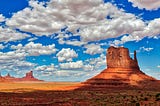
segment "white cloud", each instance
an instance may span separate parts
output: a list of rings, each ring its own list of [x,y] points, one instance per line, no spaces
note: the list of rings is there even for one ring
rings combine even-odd
[[[6,53],[0,52],[0,61],[4,62],[2,61],[6,60],[7,62],[7,60],[18,59],[22,59],[27,55],[25,53],[21,52],[13,51],[11,51]]]
[[[56,52],[55,45],[55,44],[44,46],[42,44],[38,43],[31,42],[27,44],[24,46],[24,48],[27,52],[27,54],[28,52],[30,56],[36,56],[43,55],[47,55],[54,54]]]
[[[14,14],[12,18],[7,20],[7,25],[12,27],[15,28],[35,34],[40,36],[45,35],[49,35],[56,32],[62,33],[59,30],[67,26],[67,30],[77,33],[76,30],[80,28],[80,30],[79,34],[81,38],[80,42],[75,40],[73,44],[72,41],[66,41],[62,38],[59,39],[59,43],[62,44],[66,44],[79,46],[84,44],[83,42],[93,41],[111,38],[114,38],[122,35],[127,34],[131,35],[130,39],[133,38],[133,39],[137,38],[141,39],[146,36],[155,36],[158,34],[160,34],[159,30],[160,26],[158,25],[159,21],[159,19],[155,19],[155,20],[147,23],[138,17],[130,13],[125,13],[125,11],[121,9],[119,9],[114,5],[110,3],[103,3],[103,0],[80,0],[76,1],[70,0],[64,1],[66,0],[51,0],[51,1],[47,3],[46,7],[42,5],[44,4],[37,1],[33,0],[29,2],[29,3],[32,8],[25,8],[25,9]],[[111,19],[106,19],[106,15],[107,16],[111,17]],[[155,31],[151,31],[155,28],[156,27]]]
[[[160,29],[159,31],[160,25],[160,18],[159,18],[152,20],[148,22],[148,23],[143,29],[138,31],[135,31],[130,35],[135,36],[139,36],[139,38],[142,38],[146,36],[152,37],[156,36],[160,34]]]
[[[5,17],[1,14],[0,15],[0,22],[1,22],[5,21]]]
[[[30,42],[38,39],[37,37],[33,37],[27,40]]]
[[[160,68],[160,65],[158,65],[157,68]]]
[[[138,7],[140,9],[153,10],[158,10],[156,9],[160,8],[160,1],[158,0],[129,0],[127,1],[132,2],[134,7]]]
[[[54,71],[55,69],[55,68],[54,64],[50,64],[52,65],[47,65],[49,66],[45,65],[39,66],[34,69],[37,71]]]
[[[11,48],[12,49],[17,49],[17,51],[25,52],[28,56],[35,56],[44,55],[48,55],[56,53],[57,49],[55,48],[55,44],[45,46],[39,43],[29,42],[31,43],[29,43],[24,46],[21,45],[23,44],[19,44],[16,46],[12,45]]]
[[[63,0],[52,0],[49,2],[48,2],[46,8],[45,5],[44,7],[42,2],[39,2],[35,0],[31,0],[29,3],[29,5],[33,8],[25,8],[25,9],[14,14],[13,17],[6,22],[7,24],[8,25],[15,28],[15,27],[21,30],[33,33],[34,34],[41,36],[42,35],[49,35],[53,33],[57,32],[62,28],[66,26],[68,26],[68,29],[73,32],[77,30],[79,27],[89,25],[87,24],[92,24],[105,18],[106,16],[106,11],[104,7],[103,9],[103,1],[101,0],[93,0],[95,1],[89,0],[80,0],[73,2],[73,0],[61,1]]]
[[[14,51],[10,51],[5,53],[1,52],[0,53],[0,65],[1,63],[0,70],[14,71],[16,73],[20,72],[24,73],[24,71],[32,70],[36,67],[36,68],[36,70],[40,70],[45,69],[45,71],[49,71],[47,72],[54,70],[54,65],[52,64],[48,66],[43,66],[35,67],[38,65],[37,64],[29,62],[28,62],[25,60],[26,56],[31,56],[48,55],[56,52],[55,46],[54,44],[45,46],[41,45],[43,44],[37,43],[35,43],[31,42],[23,46],[22,44],[14,45],[11,46],[11,49],[14,49]]]
[[[83,67],[83,62],[82,61],[78,61],[76,62],[62,63],[60,64],[60,68],[63,69],[69,70],[72,69],[82,69]]]
[[[97,69],[98,68],[102,66],[106,66],[106,56],[103,54],[101,54],[100,57],[94,58],[92,58],[85,61],[88,61],[90,65],[94,65]]]
[[[2,44],[0,44],[0,51],[2,48],[3,50],[5,46]]]
[[[53,75],[55,75],[57,79],[56,79],[57,81],[59,76],[59,78],[63,78],[66,79],[64,80],[65,82],[67,78],[67,77],[70,78],[66,81],[74,81],[72,80],[75,79],[80,80],[80,78],[84,76],[85,74],[86,76],[86,72],[82,71],[75,70],[77,71],[73,70],[68,71],[70,70],[57,70],[59,71],[55,71],[54,70]],[[64,77],[65,77],[66,78],[64,78]]]
[[[69,38],[73,35],[64,34],[60,33],[59,35],[55,37],[55,39],[59,38],[58,39],[59,44],[65,44],[75,46],[81,46],[87,43],[87,42],[75,40],[70,40]]]
[[[146,36],[156,38],[158,34],[159,36],[160,32],[160,29],[159,31],[160,25],[160,18],[156,18],[158,19],[155,19],[151,21],[150,21],[145,25],[146,26],[142,28],[142,30],[135,31],[128,36],[124,35],[120,40],[116,40],[112,42],[110,42],[110,45],[115,45],[115,46],[120,44],[124,44],[125,42],[132,41],[138,41],[145,37]]]
[[[94,69],[94,65],[87,64],[83,66],[83,69],[86,71],[93,71]]]
[[[74,40],[75,41],[66,40],[68,41],[64,41],[64,43],[69,45],[76,46],[81,46],[87,43],[82,41],[78,41]]]
[[[9,28],[5,28],[7,27],[3,28],[1,25],[0,28],[0,42],[5,42],[14,41],[21,40],[25,38],[30,37],[29,35],[22,33],[16,31]]]
[[[139,36],[135,36],[129,35],[130,36],[125,35],[123,36],[122,37],[120,40],[116,40],[109,42],[110,47],[111,46],[115,46],[115,47],[119,45],[126,43],[124,42],[134,41],[138,41],[142,38],[139,38]]]
[[[89,54],[91,55],[100,54],[104,51],[101,47],[100,45],[96,44],[89,44],[85,46],[86,49],[87,50],[83,52]]]
[[[72,59],[78,57],[78,55],[73,49],[67,48],[65,49],[64,47],[62,50],[58,52],[56,56],[58,57],[58,61],[61,62],[68,61],[72,61]]]
[[[21,44],[16,45],[18,46],[12,45],[11,44],[11,49],[22,49],[23,47],[23,45]]]
[[[149,52],[153,50],[154,48],[149,47],[145,47],[143,46],[142,48],[141,46],[137,52],[146,51],[144,52]]]
[[[144,30],[145,26],[145,24],[142,20],[138,19],[133,15],[128,13],[125,13],[121,11],[117,10],[116,10],[113,12],[117,11],[117,14],[113,13],[115,14],[111,17],[115,17],[111,20],[104,20],[100,23],[94,25],[83,29],[82,30],[80,33],[84,41],[93,41],[105,39],[110,38],[115,38],[121,35],[127,34],[131,34],[131,36],[134,32],[138,32]],[[140,35],[135,35],[138,36],[142,36]]]
[[[25,58],[26,54],[24,53],[19,52],[15,51],[11,51],[9,52],[5,52],[7,53],[0,52],[0,63],[1,65],[0,70],[5,70],[16,71],[17,73],[17,70],[20,71],[28,70],[33,69],[33,68],[36,64],[25,61]]]

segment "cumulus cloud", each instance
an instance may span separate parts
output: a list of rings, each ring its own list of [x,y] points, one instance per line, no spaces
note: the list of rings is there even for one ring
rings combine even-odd
[[[134,41],[138,41],[145,37],[146,36],[150,37],[157,38],[157,35],[160,35],[160,29],[159,31],[160,25],[160,18],[156,18],[158,19],[155,19],[151,21],[148,22],[145,26],[146,27],[140,27],[143,29],[135,31],[129,35],[125,35],[119,40],[115,40],[112,42],[110,42],[110,45],[112,45],[116,46],[120,44],[124,44],[125,42]]]
[[[86,49],[87,50],[83,52],[89,54],[91,55],[100,54],[104,51],[101,47],[100,45],[96,44],[89,44],[85,46]]]
[[[36,44],[33,42],[31,42],[27,44],[24,46],[24,48],[27,52],[27,54],[28,52],[30,56],[35,56],[44,55],[48,55],[52,54],[56,52],[55,45],[55,44],[50,45],[46,46],[41,45],[43,44],[37,43]]]
[[[6,22],[7,24],[8,25],[15,28],[15,27],[21,30],[33,33],[34,34],[41,36],[42,35],[49,35],[53,33],[57,32],[62,28],[66,26],[68,26],[68,30],[75,32],[79,27],[83,26],[85,27],[86,25],[95,23],[98,21],[100,21],[106,17],[106,11],[103,5],[103,1],[101,0],[93,0],[95,1],[87,0],[80,0],[73,2],[73,0],[69,0],[65,1],[66,0],[52,0],[46,4],[48,5],[44,7],[44,3],[36,1],[37,0],[31,0],[30,2],[29,0],[29,5],[33,8],[25,8],[25,9],[14,14],[13,17]]]
[[[67,81],[73,81],[74,78],[74,79],[79,81],[81,77],[85,76],[86,75],[86,72],[83,71],[78,71],[78,70],[75,71],[75,70],[70,70],[69,72],[68,70],[58,70],[58,71],[54,71],[53,74],[56,76],[56,80],[59,80],[59,78],[62,78],[62,79],[60,79],[61,80],[63,79],[65,82],[67,78]],[[63,78],[65,78],[63,79]],[[65,80],[64,79],[65,79]]]
[[[3,28],[1,25],[0,27],[0,42],[5,42],[14,41],[21,40],[25,38],[29,37],[31,36],[23,33],[21,33],[16,31],[9,28],[5,28],[7,27]]]
[[[37,71],[54,71],[55,69],[55,68],[54,64],[50,64],[52,65],[45,65],[39,66],[34,69]]]
[[[158,10],[156,9],[160,8],[160,1],[158,0],[129,0],[127,1],[132,2],[134,7],[138,7],[140,9],[153,10]]]
[[[81,46],[86,44],[88,42],[79,41],[73,40],[75,41],[68,40],[64,42],[66,43],[64,44],[75,46]]]
[[[87,64],[83,66],[83,69],[86,71],[93,71],[95,67],[94,66],[94,65]]]
[[[2,44],[0,44],[0,51],[2,48],[3,50],[5,46]]]
[[[54,70],[54,65],[52,64],[48,66],[37,66],[37,64],[26,61],[26,56],[34,56],[45,55],[49,55],[55,53],[57,49],[56,49],[54,44],[50,45],[45,45],[45,46],[39,43],[30,42],[30,43],[23,45],[22,44],[14,45],[10,46],[12,47],[10,48],[14,50],[12,51],[7,52],[3,53],[5,52],[0,52],[0,63],[1,65],[0,70],[2,70],[13,71],[19,75],[18,73],[24,73],[24,71],[33,70],[41,70],[39,71],[43,70],[48,71],[48,72]]]
[[[23,47],[23,45],[21,44],[16,45],[18,46],[13,45],[12,44],[11,49],[22,49]]]
[[[75,40],[77,39],[72,40],[68,39],[73,35],[63,34],[61,33],[57,36],[53,38],[57,39],[58,38],[59,45],[60,44],[65,44],[75,46],[82,46],[86,44],[87,44],[87,42],[81,41]]]
[[[90,65],[94,65],[97,69],[98,68],[102,66],[106,66],[106,58],[104,54],[101,54],[100,57],[94,58],[92,58],[85,61],[88,61]]]
[[[78,55],[73,49],[67,48],[65,49],[64,47],[62,50],[58,52],[56,56],[58,57],[58,61],[61,62],[68,61],[72,61],[72,59],[78,57]]]
[[[78,62],[74,62],[62,63],[60,64],[60,68],[63,69],[68,69],[66,70],[75,69],[82,69],[83,67],[83,62],[81,61],[76,61]]]
[[[0,70],[4,70],[15,71],[17,72],[17,70],[20,71],[28,70],[33,69],[33,68],[36,64],[25,61],[25,58],[26,54],[24,53],[19,52],[15,51],[11,51],[9,52],[5,52],[7,53],[0,52],[0,63],[1,65]]]
[[[61,63],[57,66],[51,65],[44,65],[36,67],[36,69],[34,69],[38,72],[41,72],[42,74],[47,76],[54,75],[54,76],[56,79],[57,80],[62,80],[64,78],[65,80],[69,80],[71,79],[69,78],[76,79],[78,76],[78,79],[79,81],[81,77],[83,80],[94,75],[98,74],[101,70],[105,68],[106,64],[106,62],[105,55],[101,54],[100,57],[88,59],[84,61],[78,60],[80,61],[71,62]],[[67,79],[68,77],[69,79]]]
[[[37,37],[33,37],[27,40],[30,42],[34,41],[38,39]]]
[[[0,60],[3,62],[5,60],[20,59],[21,59],[25,57],[27,55],[25,53],[21,52],[13,51],[9,51],[11,52],[5,52],[7,53],[0,52]]]
[[[137,52],[146,51],[144,52],[149,52],[153,50],[154,48],[149,47],[145,47],[143,46],[142,48],[141,46]]]
[[[7,25],[11,27],[21,29],[19,30],[30,32],[32,33],[40,36],[45,35],[49,35],[56,32],[61,33],[60,30],[61,29],[67,26],[67,30],[68,30],[74,33],[78,33],[76,29],[80,29],[79,34],[81,38],[81,42],[75,41],[73,44],[72,41],[66,41],[62,38],[59,39],[59,43],[61,44],[78,45],[83,45],[83,42],[95,41],[100,40],[111,38],[113,38],[126,34],[128,34],[134,37],[130,37],[132,38],[137,38],[141,39],[145,36],[155,36],[159,34],[159,30],[160,26],[158,26],[159,20],[160,19],[155,19],[155,20],[147,23],[141,19],[130,13],[125,13],[125,11],[121,9],[119,9],[114,5],[110,3],[104,3],[103,0],[80,0],[76,1],[70,0],[64,1],[66,0],[52,0],[48,2],[46,6],[44,6],[44,3],[36,1],[37,0],[32,0],[28,3],[32,8],[27,7],[27,8],[14,14],[12,18],[7,20]],[[151,29],[157,30],[155,32],[151,31]],[[109,19],[105,18],[107,17],[111,17]],[[156,29],[154,29],[155,27],[156,25]]]
[[[13,45],[12,44],[11,49],[17,49],[17,51],[21,51],[25,52],[28,56],[32,56],[47,55],[53,54],[58,50],[55,48],[55,44],[44,46],[40,43],[37,43],[31,42],[29,43],[24,46],[21,45],[23,44],[18,44],[17,46]]]
[[[0,22],[1,22],[5,21],[5,17],[1,14],[0,15]]]

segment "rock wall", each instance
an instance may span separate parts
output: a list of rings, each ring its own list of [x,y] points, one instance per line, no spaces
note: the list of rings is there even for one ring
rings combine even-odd
[[[109,47],[107,51],[107,57],[106,55],[107,61],[107,68],[124,68],[135,69],[139,69],[139,68],[136,56],[136,50],[134,53],[134,59],[132,59],[129,55],[129,50],[127,48],[121,47],[118,48],[114,47]]]

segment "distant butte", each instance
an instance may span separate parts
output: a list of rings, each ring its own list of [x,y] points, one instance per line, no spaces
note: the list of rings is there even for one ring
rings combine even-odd
[[[2,77],[0,74],[0,82],[14,82],[27,81],[43,81],[41,80],[36,79],[33,75],[33,71],[29,71],[31,72],[26,73],[26,76],[21,78],[17,78],[10,76],[9,72],[7,75],[7,76]]]
[[[109,88],[114,89],[152,89],[159,89],[160,87],[160,81],[155,79],[155,78],[149,76],[142,72],[139,67],[136,55],[136,51],[134,51],[134,59],[132,59],[129,55],[129,51],[127,48],[121,47],[115,48],[117,47],[109,47],[107,51],[106,60],[107,58],[107,69],[104,70],[100,73],[92,78],[91,78],[86,81],[82,83],[85,85],[78,89],[80,89],[101,89],[105,89]]]

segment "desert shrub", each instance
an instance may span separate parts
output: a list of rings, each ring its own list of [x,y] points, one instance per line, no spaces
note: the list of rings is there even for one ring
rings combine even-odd
[[[138,103],[136,103],[136,106],[140,106],[140,104]]]
[[[155,98],[156,96],[156,101],[159,101],[160,99],[160,93],[156,94]]]
[[[136,100],[132,99],[134,100],[131,100],[131,103],[136,103]]]
[[[148,98],[146,97],[143,99],[146,101],[148,101]]]

